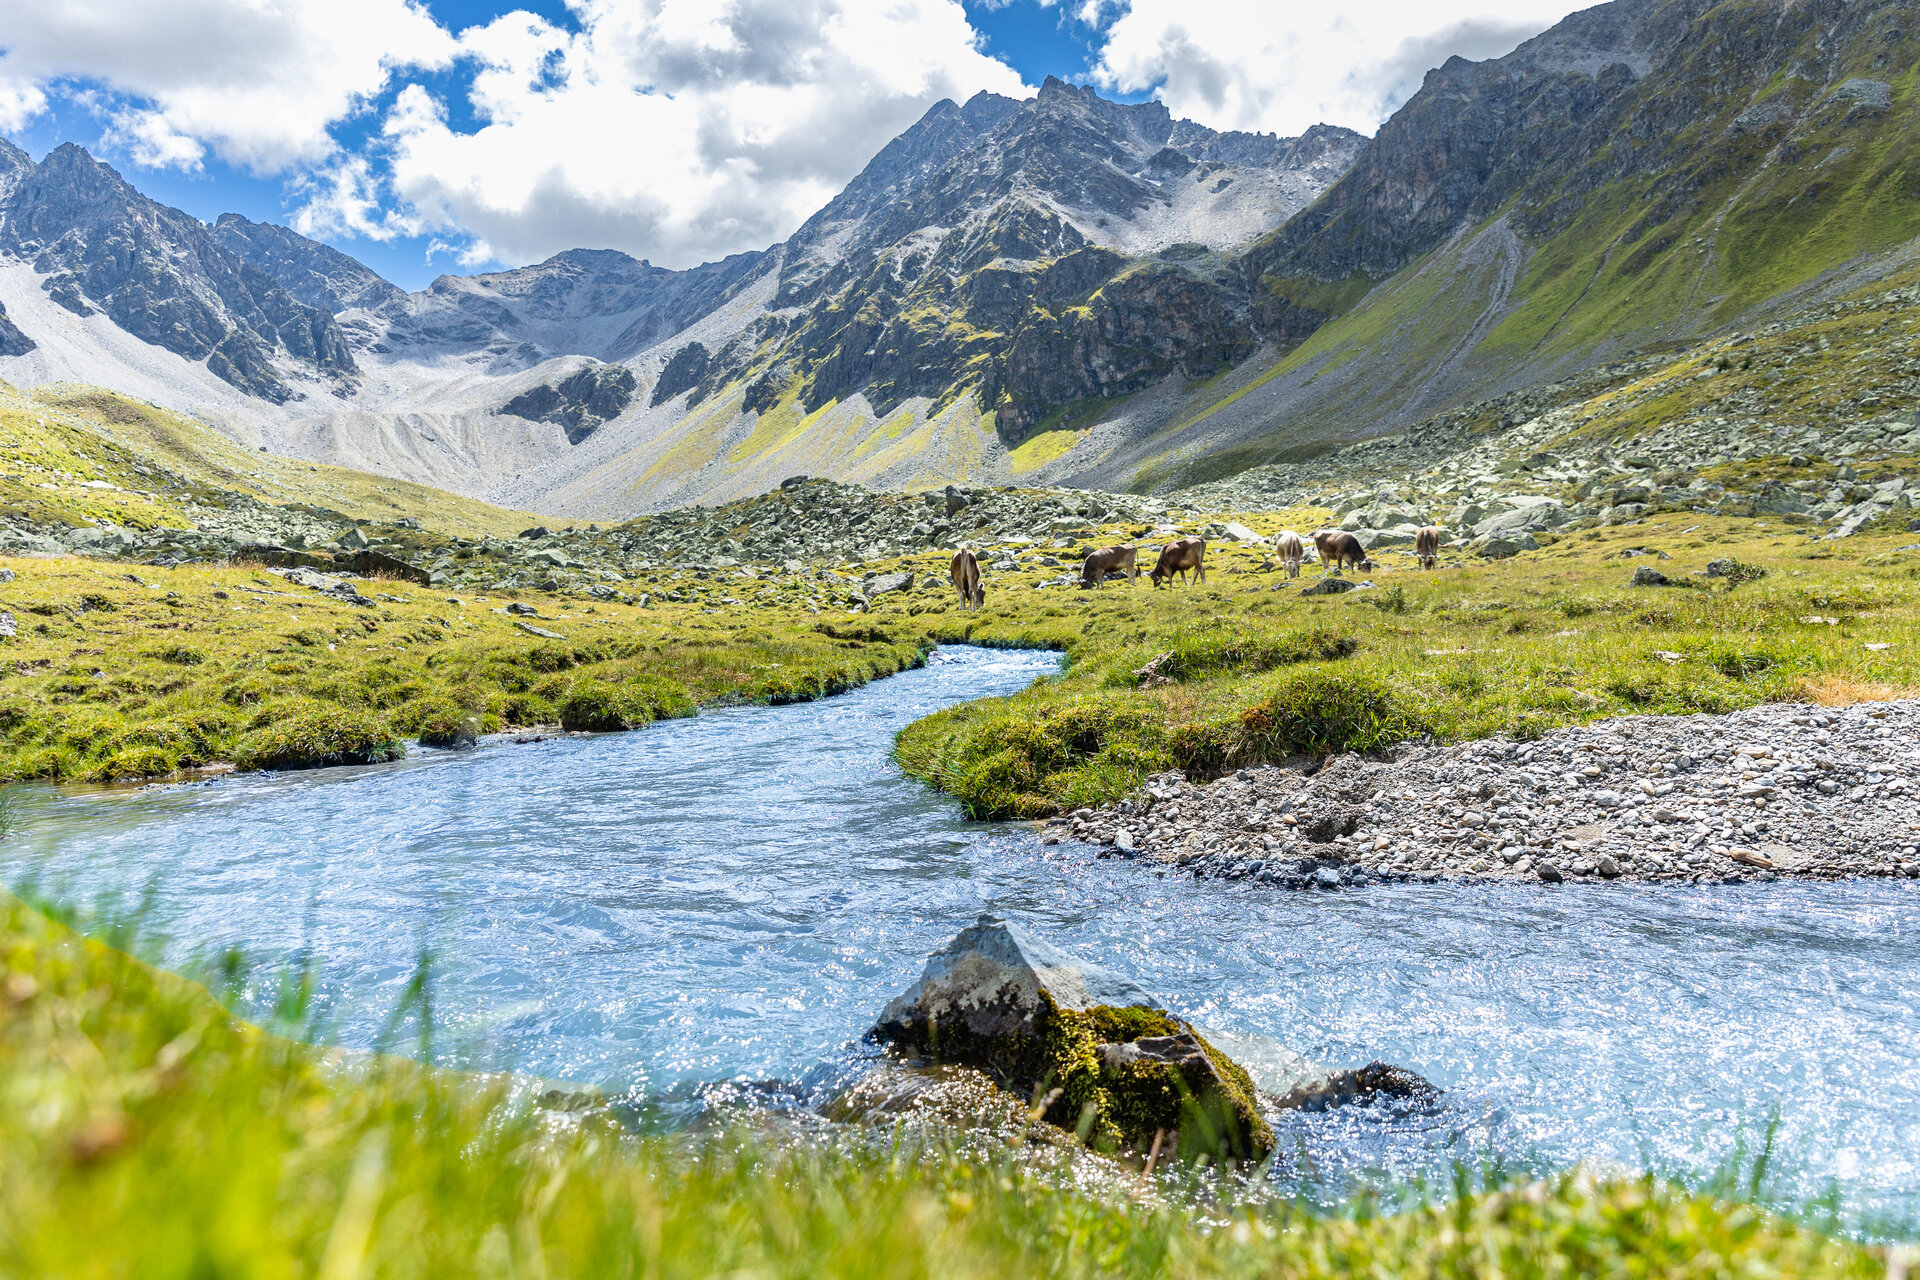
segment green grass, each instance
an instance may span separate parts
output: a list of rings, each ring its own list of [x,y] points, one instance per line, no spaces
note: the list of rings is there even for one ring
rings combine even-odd
[[[0,780],[120,781],[209,765],[280,768],[386,759],[406,736],[444,745],[512,727],[559,723],[582,729],[631,728],[712,703],[793,702],[842,691],[920,662],[926,642],[917,628],[829,636],[798,603],[764,611],[714,610],[701,599],[645,607],[537,592],[512,594],[536,604],[541,628],[567,638],[546,640],[517,629],[504,595],[436,590],[383,580],[362,583],[374,607],[349,605],[250,567],[188,566],[168,570],[65,557],[6,561],[17,576],[0,586],[0,605],[18,618],[18,637],[0,642]]]
[[[1179,1173],[1149,1183],[1134,1170],[1050,1145],[1007,1145],[929,1126],[852,1125],[797,1141],[774,1129],[673,1136],[637,1127],[511,1076],[465,1076],[386,1056],[332,1052],[234,1020],[204,988],[153,970],[0,894],[0,1274],[86,1278],[550,1276],[1136,1277],[1829,1276],[1878,1280],[1888,1267],[1880,1252],[1747,1205],[1647,1178],[1553,1177],[1390,1211],[1363,1200],[1332,1216],[1264,1198],[1193,1198]],[[283,1032],[304,1027],[297,986],[281,1007]]]
[[[1062,647],[1070,657],[1068,672],[1011,697],[960,704],[907,727],[897,754],[908,770],[957,796],[975,816],[1032,818],[1121,798],[1150,773],[1175,768],[1202,779],[1245,765],[1382,746],[1417,736],[1452,742],[1502,733],[1521,738],[1615,714],[1719,712],[1780,700],[1840,702],[1920,692],[1920,553],[1897,550],[1913,537],[1897,529],[1830,544],[1751,520],[1667,514],[1637,527],[1587,531],[1499,564],[1461,563],[1423,574],[1404,556],[1383,556],[1375,590],[1328,598],[1301,598],[1313,571],[1288,587],[1258,553],[1213,547],[1208,587],[1038,600],[990,583],[989,607],[943,635],[989,643]],[[1635,545],[1668,552],[1661,569],[1689,586],[1629,588],[1636,560],[1615,558]],[[1707,562],[1733,558],[1765,574],[1738,582],[1703,576]]]

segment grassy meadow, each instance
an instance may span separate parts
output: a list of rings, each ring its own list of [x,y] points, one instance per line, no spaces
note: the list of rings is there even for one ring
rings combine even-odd
[[[984,817],[1033,817],[1120,797],[1148,773],[1178,767],[1197,777],[1300,754],[1374,748],[1409,738],[1522,737],[1610,714],[1720,712],[1771,700],[1848,701],[1920,691],[1920,539],[1897,526],[1827,542],[1775,521],[1669,513],[1635,525],[1575,532],[1507,561],[1456,560],[1422,573],[1404,553],[1382,552],[1364,591],[1307,598],[1317,567],[1290,582],[1261,549],[1213,545],[1208,583],[1164,588],[1037,586],[1062,574],[1027,551],[1022,569],[986,573],[987,607],[961,611],[935,551],[868,566],[916,571],[917,584],[858,611],[812,577],[702,578],[660,568],[624,584],[634,604],[533,591],[456,593],[385,580],[363,584],[371,605],[354,605],[249,566],[160,569],[75,558],[12,560],[0,603],[17,621],[0,676],[0,778],[114,782],[221,764],[266,768],[389,758],[408,737],[445,746],[478,734],[541,725],[600,730],[632,728],[706,704],[792,701],[840,691],[916,663],[932,643],[961,642],[1063,650],[1067,672],[1011,698],[970,702],[916,722],[900,738],[900,760]],[[1314,527],[1326,512],[1244,513],[1254,527]],[[1656,567],[1675,585],[1628,587],[1638,566]],[[1743,565],[1733,577],[1705,575],[1716,559]],[[1114,526],[1094,540],[1137,532]]]

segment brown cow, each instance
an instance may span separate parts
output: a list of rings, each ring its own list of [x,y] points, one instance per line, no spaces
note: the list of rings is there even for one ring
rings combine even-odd
[[[1415,554],[1421,568],[1429,569],[1437,567],[1437,557],[1442,531],[1438,526],[1427,526],[1419,529],[1415,536]]]
[[[1081,589],[1096,589],[1103,584],[1109,573],[1118,572],[1125,574],[1130,588],[1134,586],[1139,575],[1136,558],[1138,549],[1131,545],[1117,545],[1091,551],[1083,560]]]
[[[1299,535],[1291,530],[1284,530],[1275,536],[1274,544],[1276,556],[1280,559],[1287,572],[1289,579],[1295,579],[1299,576],[1301,563],[1304,557],[1304,545]]]
[[[1177,573],[1186,584],[1189,569],[1195,574],[1195,581],[1204,582],[1206,578],[1204,559],[1206,544],[1202,538],[1180,538],[1163,546],[1150,578],[1156,588],[1162,585],[1162,579],[1170,580]]]
[[[1351,564],[1364,571],[1371,570],[1373,566],[1365,549],[1354,534],[1339,530],[1323,530],[1313,534],[1313,539],[1324,569],[1337,574],[1344,566]]]
[[[985,597],[979,566],[973,553],[964,547],[953,555],[950,567],[950,579],[959,595],[964,609],[976,609],[983,606]]]

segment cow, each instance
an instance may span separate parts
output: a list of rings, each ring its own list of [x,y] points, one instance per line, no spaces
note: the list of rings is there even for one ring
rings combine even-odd
[[[1438,526],[1424,526],[1417,531],[1415,537],[1415,553],[1419,566],[1425,570],[1437,567],[1437,557],[1442,531]]]
[[[1137,549],[1131,545],[1117,545],[1090,551],[1083,561],[1081,589],[1098,589],[1111,572],[1124,573],[1131,589],[1139,576],[1137,565]]]
[[[1167,544],[1160,551],[1157,562],[1150,575],[1151,582],[1156,588],[1162,585],[1163,579],[1170,581],[1177,573],[1186,584],[1187,574],[1190,569],[1198,582],[1206,581],[1204,558],[1206,543],[1202,538],[1182,538]]]
[[[1282,530],[1274,539],[1275,554],[1281,561],[1290,580],[1298,578],[1302,561],[1304,557],[1304,545],[1299,535],[1291,530]]]
[[[1325,570],[1337,574],[1346,564],[1351,564],[1364,571],[1371,570],[1373,566],[1365,549],[1354,534],[1339,530],[1323,530],[1313,534],[1314,543]]]
[[[985,594],[978,563],[973,553],[964,547],[953,555],[950,566],[950,579],[960,597],[963,609],[973,610],[984,605]]]

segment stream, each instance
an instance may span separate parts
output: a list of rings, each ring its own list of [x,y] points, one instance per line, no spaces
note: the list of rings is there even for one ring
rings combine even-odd
[[[917,717],[966,699],[1013,692],[1058,669],[1058,655],[947,647],[924,667],[812,705],[726,708],[638,732],[415,754],[390,766],[227,778],[138,790],[22,788],[17,835],[0,849],[0,876],[52,898],[138,912],[163,963],[182,966],[230,947],[271,962],[309,950],[320,967],[319,1015],[343,1044],[371,1045],[427,948],[433,955],[434,1056],[669,1099],[717,1081],[804,1080],[838,1060],[937,947],[986,909],[1021,919],[1072,952],[1135,977],[1273,1082],[1292,1051],[1340,1068],[1379,1058],[1415,1069],[1448,1091],[1436,1110],[1388,1118],[1365,1108],[1289,1118],[1279,1129],[1291,1175],[1442,1178],[1453,1159],[1592,1161],[1705,1177],[1777,1120],[1777,1188],[1808,1198],[1837,1187],[1853,1216],[1920,1216],[1920,882],[1886,881],[1692,887],[1403,884],[1328,893],[1195,880],[1070,845],[1043,847],[1030,828],[967,823],[950,800],[903,776],[888,756],[894,733]]]

